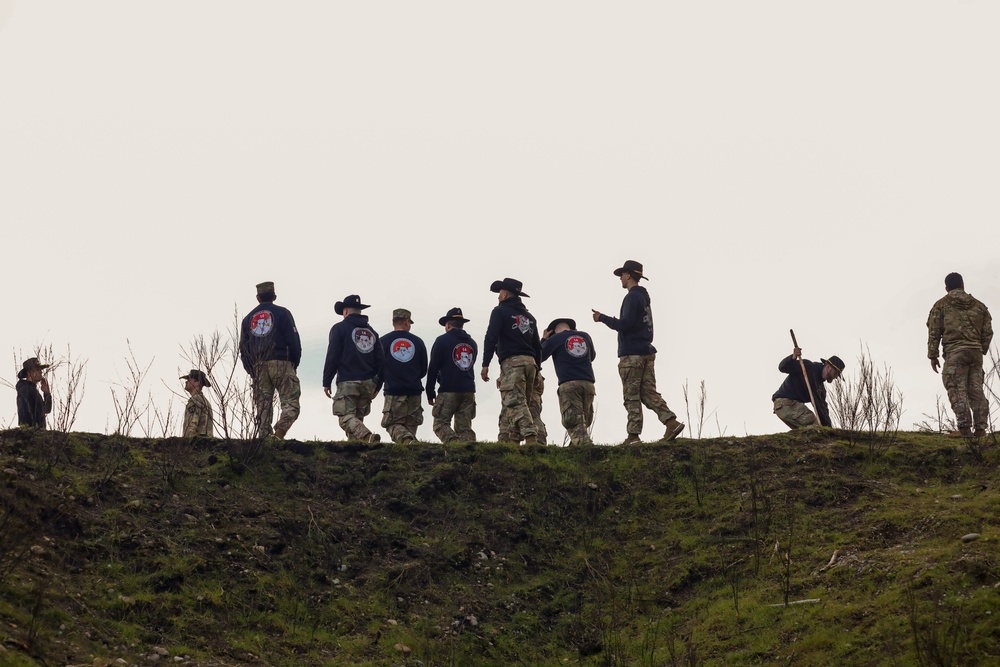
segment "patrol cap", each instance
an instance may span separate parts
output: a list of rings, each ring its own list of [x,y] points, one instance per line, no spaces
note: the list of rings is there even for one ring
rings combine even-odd
[[[548,326],[546,330],[554,332],[555,328],[561,323],[565,323],[572,330],[576,330],[576,325],[575,320],[568,318],[557,318],[551,322]]]
[[[349,295],[342,301],[336,302],[334,308],[337,315],[342,315],[345,308],[362,310],[370,307],[370,305],[361,303],[360,295]]]
[[[203,387],[212,387],[206,375],[203,371],[196,369],[192,369],[186,376],[180,376],[180,379],[193,379],[199,381]]]
[[[454,307],[449,310],[445,316],[439,318],[439,324],[444,327],[449,320],[456,320],[464,324],[470,321],[463,316],[462,308]]]
[[[614,270],[614,276],[620,276],[626,272],[631,273],[639,278],[649,280],[643,274],[643,265],[635,260],[626,260],[622,267]]]
[[[411,316],[411,311],[402,308],[398,308],[393,310],[392,317],[393,320],[406,320],[413,324]]]
[[[256,285],[256,293],[259,295],[273,293],[275,290],[274,282],[270,281],[262,282]]]
[[[838,356],[834,355],[827,359],[822,359],[821,357],[821,362],[830,364],[832,366],[839,372],[837,373],[842,373],[845,368],[844,363]]]
[[[493,282],[490,289],[493,293],[498,293],[502,288],[517,295],[523,297],[530,297],[521,291],[523,285],[521,281],[507,277],[502,280],[498,280]]]
[[[41,364],[36,356],[27,359],[23,362],[21,371],[18,372],[17,377],[20,379],[26,379],[28,372],[36,369],[43,370],[51,366],[48,364]]]

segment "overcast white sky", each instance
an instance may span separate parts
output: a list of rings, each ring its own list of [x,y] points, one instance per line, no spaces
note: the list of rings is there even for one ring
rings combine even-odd
[[[595,441],[614,443],[626,435],[613,331],[589,320],[591,307],[616,315],[624,292],[611,272],[627,258],[644,262],[655,317],[658,385],[669,405],[685,419],[681,385],[705,381],[722,429],[734,435],[783,431],[769,403],[794,327],[807,359],[839,354],[853,370],[861,343],[893,371],[903,395],[907,429],[945,392],[926,360],[926,316],[949,271],[963,272],[969,292],[999,309],[1000,53],[1000,5],[982,0],[811,3],[793,2],[240,2],[0,1],[0,216],[9,319],[0,336],[11,382],[17,353],[44,341],[89,359],[86,400],[75,429],[102,432],[114,419],[109,385],[125,372],[128,339],[141,362],[154,359],[152,388],[167,398],[160,377],[179,389],[180,346],[252,309],[256,282],[275,280],[279,302],[294,313],[304,343],[302,415],[289,435],[301,439],[343,437],[319,385],[334,301],[360,293],[377,332],[389,331],[392,308],[408,307],[427,346],[441,331],[436,319],[457,304],[471,320],[466,329],[481,343],[494,297],[488,285],[507,275],[523,280],[532,312],[544,324],[558,316],[574,317],[595,340],[598,401]],[[495,439],[499,399],[494,385],[480,382],[476,432]],[[553,442],[561,440],[554,371],[546,366],[545,417]],[[15,421],[14,391],[2,388],[5,422]],[[648,411],[645,438],[657,438],[663,431]],[[428,409],[420,436],[433,440]],[[380,398],[368,424],[380,419]]]

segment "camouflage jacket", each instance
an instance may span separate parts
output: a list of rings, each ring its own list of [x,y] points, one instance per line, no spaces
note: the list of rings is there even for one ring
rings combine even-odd
[[[214,421],[212,408],[206,397],[200,393],[195,393],[190,398],[187,404],[184,415],[183,437],[190,437],[200,436],[205,437],[214,437]]]
[[[975,349],[987,354],[993,335],[991,316],[987,307],[962,289],[953,289],[935,303],[930,312],[927,320],[928,334],[928,358],[935,359],[939,357],[939,347],[943,344],[944,357],[947,358],[950,352],[962,349]]]

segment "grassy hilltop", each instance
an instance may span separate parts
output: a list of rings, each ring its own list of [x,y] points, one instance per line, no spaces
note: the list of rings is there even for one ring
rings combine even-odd
[[[1000,447],[903,432],[893,442],[865,440],[860,434],[824,429],[790,434],[611,447],[567,448],[487,443],[366,447],[349,443],[287,443],[286,449],[258,451],[252,443],[133,439],[82,433],[0,431],[0,665],[524,665],[1000,665]]]

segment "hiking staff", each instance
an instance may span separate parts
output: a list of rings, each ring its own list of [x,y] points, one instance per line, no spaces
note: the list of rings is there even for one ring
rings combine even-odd
[[[814,409],[815,422],[817,426],[822,426],[821,421],[818,414],[819,410],[813,392],[809,379],[805,364],[801,356],[801,351],[799,351],[799,361],[808,393],[809,393],[810,401]],[[796,350],[800,350],[793,330],[790,328],[790,334],[793,341],[793,345]]]

